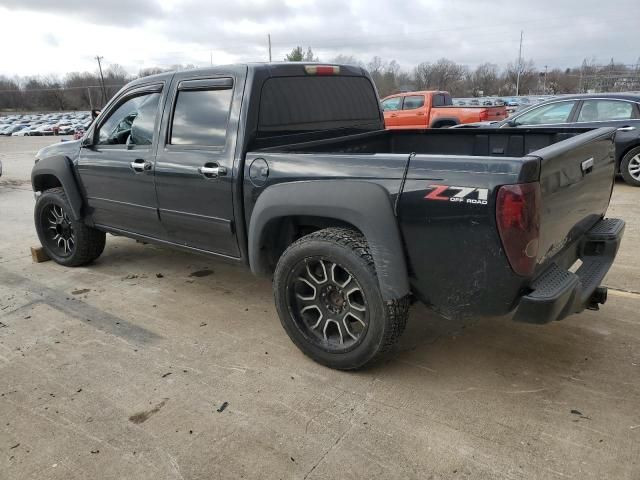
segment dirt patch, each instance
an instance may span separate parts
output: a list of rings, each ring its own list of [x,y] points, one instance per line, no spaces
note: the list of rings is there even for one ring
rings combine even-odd
[[[153,415],[159,412],[159,411],[166,403],[169,399],[164,399],[154,407],[150,410],[139,412],[129,417],[129,421],[135,424],[139,424],[143,423],[149,419]]]

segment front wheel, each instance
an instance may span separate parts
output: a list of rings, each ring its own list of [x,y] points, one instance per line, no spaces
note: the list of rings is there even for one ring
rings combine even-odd
[[[636,147],[629,151],[622,160],[620,166],[620,172],[626,183],[635,186],[640,186],[640,147]]]
[[[34,217],[37,233],[44,250],[51,259],[62,265],[75,267],[87,264],[98,258],[104,250],[106,233],[87,226],[81,221],[74,220],[71,211],[70,205],[62,188],[54,188],[45,191],[39,196],[35,206]]]
[[[276,268],[273,286],[276,305],[282,325],[292,340],[307,356],[328,367],[346,370],[359,368],[373,361],[394,344],[404,329],[408,313],[408,302],[407,298],[389,302],[384,301],[381,294],[372,257],[365,239],[358,231],[341,228],[327,228],[303,237],[291,245],[282,255]]]

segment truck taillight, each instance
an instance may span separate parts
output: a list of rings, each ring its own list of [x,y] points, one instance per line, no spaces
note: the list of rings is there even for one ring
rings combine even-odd
[[[324,65],[307,65],[303,68],[305,68],[305,72],[309,75],[338,75],[340,72],[340,66]]]
[[[482,109],[480,112],[479,119],[480,117],[480,121],[485,121],[489,119],[489,113],[487,109]]]
[[[501,186],[498,191],[496,205],[496,215],[497,225],[504,249],[510,264],[515,273],[524,276],[528,276],[532,274],[535,268],[539,244],[541,196],[539,182]]]

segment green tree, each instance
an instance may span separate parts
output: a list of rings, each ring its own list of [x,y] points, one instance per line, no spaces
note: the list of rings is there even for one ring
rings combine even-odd
[[[296,46],[291,52],[285,56],[285,61],[295,61],[299,62],[303,61],[308,62],[317,62],[318,58],[314,56],[312,49],[309,46],[305,54],[301,46]]]

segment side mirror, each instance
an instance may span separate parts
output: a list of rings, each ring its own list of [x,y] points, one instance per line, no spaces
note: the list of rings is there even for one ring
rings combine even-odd
[[[514,119],[512,119],[507,122],[507,126],[512,127],[518,127],[516,126],[521,125]]]

